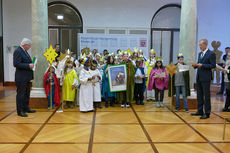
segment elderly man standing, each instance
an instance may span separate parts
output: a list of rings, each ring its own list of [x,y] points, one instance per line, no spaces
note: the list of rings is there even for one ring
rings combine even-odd
[[[18,116],[25,117],[29,116],[25,113],[34,113],[37,111],[29,109],[30,90],[30,81],[33,80],[33,71],[30,69],[34,67],[34,64],[32,64],[32,60],[29,54],[28,55],[28,51],[31,47],[31,43],[32,44],[31,40],[24,38],[21,43],[21,45],[14,51],[13,58],[13,63],[15,68],[16,66],[15,78],[17,89],[16,102],[17,108],[17,112]]]
[[[211,111],[210,91],[210,85],[212,78],[212,69],[216,67],[216,57],[215,53],[211,51],[207,48],[208,44],[208,40],[206,39],[201,39],[199,42],[199,46],[201,51],[199,54],[198,58],[198,62],[199,63],[191,65],[195,68],[197,68],[197,72],[196,81],[197,92],[198,108],[196,113],[191,114],[191,115],[196,116],[201,116],[200,119],[205,119],[209,118]]]

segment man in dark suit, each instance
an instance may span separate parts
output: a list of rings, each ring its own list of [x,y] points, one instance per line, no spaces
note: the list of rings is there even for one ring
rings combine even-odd
[[[13,63],[15,68],[16,66],[15,78],[17,89],[16,102],[17,108],[17,112],[18,116],[25,117],[29,116],[25,113],[34,113],[37,111],[29,109],[30,90],[30,81],[33,80],[33,71],[30,69],[34,67],[34,64],[32,64],[32,61],[30,56],[27,51],[31,48],[31,46],[32,42],[29,39],[25,38],[24,38],[21,43],[21,45],[14,51],[13,58]]]
[[[198,108],[196,113],[192,113],[191,115],[196,116],[201,116],[200,119],[205,119],[209,118],[211,111],[210,92],[210,85],[212,78],[212,69],[216,67],[216,57],[215,53],[211,51],[207,48],[208,44],[208,43],[207,39],[203,39],[199,41],[199,46],[201,50],[198,57],[198,64],[193,64],[192,66],[197,69],[196,84],[197,92]]]

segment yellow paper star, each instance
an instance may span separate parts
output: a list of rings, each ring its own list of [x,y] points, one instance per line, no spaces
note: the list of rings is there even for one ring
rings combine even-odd
[[[166,66],[166,70],[167,68],[166,73],[167,73],[171,75],[172,76],[177,73],[179,73],[177,71],[177,67],[179,67],[175,65],[171,62],[170,64]]]
[[[58,55],[55,50],[55,48],[54,50],[51,44],[49,49],[46,49],[46,51],[43,55],[46,57],[47,61],[49,61],[50,64],[54,63],[52,62],[55,61],[55,59]]]

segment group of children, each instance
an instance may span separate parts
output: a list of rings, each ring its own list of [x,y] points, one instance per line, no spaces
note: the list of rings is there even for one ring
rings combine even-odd
[[[150,57],[151,58],[147,59],[143,55],[143,51],[135,48],[133,52],[123,51],[117,50],[117,56],[113,53],[109,53],[105,49],[102,57],[94,48],[93,52],[82,50],[79,61],[68,55],[55,66],[50,66],[44,77],[44,83],[45,89],[49,102],[49,106],[58,107],[60,104],[60,90],[59,85],[62,85],[62,96],[65,109],[72,108],[77,104],[79,107],[81,112],[89,112],[94,111],[94,107],[102,108],[101,100],[105,101],[105,107],[113,107],[117,104],[121,103],[121,107],[130,107],[131,102],[135,100],[136,105],[144,105],[144,94],[147,88],[147,100],[154,100],[155,96],[156,107],[164,107],[163,101],[164,97],[164,90],[168,89],[169,76],[166,72],[166,68],[163,66],[162,57],[156,57],[156,53],[152,48],[149,53]],[[127,72],[126,91],[116,92],[110,92],[109,88],[108,67],[117,64],[125,64]],[[187,99],[186,97],[190,94],[189,83],[189,71],[181,72],[173,76],[173,89],[176,89],[176,100],[176,111],[180,109],[179,102],[179,96],[182,91],[184,101],[184,108],[186,112],[188,112]],[[177,65],[183,65],[183,54],[177,54],[178,61]],[[60,68],[62,64],[64,68]],[[56,70],[58,74],[54,74]]]

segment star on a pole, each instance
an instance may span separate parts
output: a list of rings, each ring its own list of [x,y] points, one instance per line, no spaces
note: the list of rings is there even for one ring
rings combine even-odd
[[[179,73],[177,71],[177,67],[179,67],[175,65],[171,62],[170,64],[166,66],[166,73],[170,74],[172,76],[177,73]]]
[[[42,55],[45,56],[47,61],[49,61],[49,62],[51,66],[54,60],[55,62],[55,59],[58,55],[55,50],[55,48],[54,50],[51,44],[49,49],[46,49],[46,52]]]

